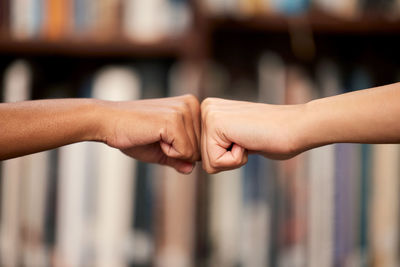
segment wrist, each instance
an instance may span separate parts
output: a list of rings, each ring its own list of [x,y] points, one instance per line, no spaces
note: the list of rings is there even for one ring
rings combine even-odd
[[[321,99],[317,99],[309,102],[303,105],[303,114],[301,122],[302,124],[299,141],[301,150],[304,151],[314,148],[330,144],[335,142],[334,138],[334,134],[331,129],[332,123],[329,114],[325,114],[325,111],[323,107],[323,103],[321,103]]]
[[[113,121],[110,117],[109,119],[110,113],[108,105],[108,101],[101,100],[95,99],[88,99],[87,107],[86,112],[86,129],[85,141],[93,141],[106,143],[109,136],[109,124]]]
[[[305,104],[301,104],[289,105],[285,106],[288,112],[289,119],[287,119],[288,123],[287,136],[287,140],[288,144],[287,149],[287,155],[296,155],[301,153],[311,148],[313,140],[310,134],[310,127],[309,125],[313,123],[310,120],[310,116],[311,114],[307,103]]]

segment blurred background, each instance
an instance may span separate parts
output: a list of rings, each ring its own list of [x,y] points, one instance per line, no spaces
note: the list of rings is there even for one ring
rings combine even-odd
[[[399,145],[336,144],[306,152],[291,160],[278,162],[252,155],[248,164],[240,169],[209,176],[198,166],[190,176],[181,175],[168,168],[137,162],[101,144],[81,143],[0,163],[0,266],[11,267],[24,266],[55,267],[102,266],[128,267],[133,266],[180,267],[192,266],[229,267],[259,267],[400,266],[399,200],[400,150]],[[0,53],[1,101],[8,102],[45,98],[86,97],[115,100],[161,97],[191,93],[202,99],[211,96],[278,104],[304,103],[313,99],[395,82],[400,80],[400,0],[57,0],[0,0]]]

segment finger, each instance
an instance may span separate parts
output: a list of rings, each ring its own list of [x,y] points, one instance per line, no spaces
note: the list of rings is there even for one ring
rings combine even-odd
[[[195,166],[195,163],[189,162],[184,160],[167,157],[165,161],[165,165],[172,167],[178,171],[179,172],[185,174],[190,174],[193,170]]]
[[[216,169],[228,168],[229,169],[234,169],[242,166],[247,162],[248,154],[245,148],[236,144],[235,143],[230,151],[226,150],[222,152],[223,147],[221,147],[217,150],[221,150],[218,152],[216,152],[214,160],[212,162],[212,166]]]
[[[200,142],[201,134],[201,115],[200,104],[197,98],[193,96],[189,96],[188,98],[189,106],[191,112],[192,118],[192,122],[195,135],[196,139],[195,138],[196,150],[196,160],[201,160],[201,152],[200,154],[201,146]]]
[[[184,120],[183,115],[179,113],[176,118],[174,118],[172,123],[170,123],[169,127],[163,130],[161,134],[160,146],[163,152],[169,157],[188,160],[191,159],[193,152],[192,143],[191,145],[190,139],[186,131],[184,124]]]
[[[192,112],[190,106],[190,104],[185,102],[185,107],[183,111],[182,109],[184,119],[184,123],[187,135],[188,135],[192,148],[192,154],[191,161],[197,161],[199,157],[198,147],[196,134],[195,133],[193,121],[192,117]]]
[[[211,167],[210,163],[210,159],[207,148],[207,136],[206,123],[203,119],[202,123],[201,128],[202,126],[201,139],[201,148],[202,162],[202,166],[204,170],[208,173],[212,173],[216,171]]]

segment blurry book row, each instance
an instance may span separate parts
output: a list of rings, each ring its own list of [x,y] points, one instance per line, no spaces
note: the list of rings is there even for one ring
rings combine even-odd
[[[357,19],[364,13],[376,15],[381,15],[389,19],[398,18],[400,14],[400,0],[390,0],[386,1],[378,0],[339,0],[335,1],[325,0],[202,0],[205,4],[206,8],[213,14],[218,15],[224,15],[242,17],[255,15],[272,14],[277,13],[287,15],[298,15],[309,11],[314,8],[324,11],[340,18],[353,19]]]
[[[209,176],[206,190],[199,196],[197,171],[186,177],[169,168],[139,163],[102,144],[90,143],[79,143],[53,150],[2,162],[0,184],[0,266],[162,266],[181,267],[192,266],[245,267],[286,266],[290,267],[351,266],[398,266],[400,253],[399,212],[400,145],[334,144],[309,151],[287,161],[273,161],[254,155],[250,156],[248,164],[240,169]],[[315,98],[334,95],[348,91],[371,87],[373,78],[362,65],[353,71],[348,81],[343,81],[339,64],[329,60],[320,61],[313,75],[300,67],[286,63],[275,52],[266,52],[257,60],[257,90],[232,94],[229,73],[222,65],[209,64],[206,86],[216,96],[279,104],[292,104],[303,103]],[[110,66],[97,71],[89,83],[82,86],[79,96],[113,100],[130,100],[139,98],[164,96],[166,91],[173,95],[195,91],[199,77],[194,66],[177,63],[170,68],[161,68],[156,65]],[[30,64],[24,61],[15,61],[6,68],[3,77],[3,100],[10,102],[30,99],[32,85],[36,78]],[[205,258],[199,260],[195,237],[201,237],[206,241],[208,249]],[[54,86],[48,97],[62,97],[69,94]],[[205,214],[200,219],[197,212],[199,200],[205,205]]]
[[[194,175],[184,176],[171,169],[164,167],[142,164],[103,144],[89,142],[70,145],[57,149],[1,162],[0,193],[0,266],[153,266],[189,266],[193,251],[194,221],[195,213],[194,200],[196,196]],[[169,83],[171,95],[182,94],[181,89],[197,88],[193,82],[196,78],[190,67],[177,63],[167,72],[162,64],[142,63],[133,67],[129,65],[108,66],[96,71],[88,83],[83,81],[78,93],[78,97],[91,97],[110,100],[134,100],[140,98],[164,96]],[[4,71],[2,91],[5,103],[27,100],[31,98],[33,86],[39,78],[34,75],[39,72],[30,61],[18,60],[9,65]],[[49,78],[46,89],[46,81],[40,89],[47,94],[44,98],[58,98],[72,96],[68,85],[63,86],[64,81],[52,84]]]
[[[284,161],[273,161],[254,155],[249,155],[249,162],[240,169],[213,175],[209,181],[209,218],[210,266],[278,266],[283,267],[358,266],[398,266],[400,253],[399,211],[400,145],[333,144],[308,151],[292,159]],[[312,70],[286,62],[275,52],[265,52],[258,60],[257,72],[258,82],[252,83],[237,80],[235,86],[227,69],[219,65],[213,66],[214,87],[210,92],[216,95],[273,104],[302,104],[314,99],[372,87],[374,79],[367,66],[360,65],[344,72],[344,65],[329,59],[320,59]],[[246,90],[253,84],[256,90]],[[394,81],[400,77],[391,77]],[[229,95],[233,90],[236,95]]]
[[[135,0],[12,0],[1,0],[0,5],[0,26],[3,36],[7,34],[16,39],[33,39],[42,38],[46,40],[56,40],[81,37],[97,39],[127,38],[145,42],[150,42],[169,37],[173,37],[183,33],[191,22],[191,11],[187,0],[149,0],[143,1]]]

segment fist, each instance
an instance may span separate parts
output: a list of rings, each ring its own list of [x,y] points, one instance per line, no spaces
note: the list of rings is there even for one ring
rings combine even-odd
[[[248,159],[248,153],[257,153],[273,159],[287,159],[292,157],[300,152],[296,146],[296,142],[294,133],[297,132],[299,111],[300,106],[293,105],[283,106],[220,99],[216,98],[206,98],[201,105],[202,132],[201,143],[201,151],[203,168],[209,173],[215,173],[240,167],[246,163]]]
[[[200,105],[196,97],[189,95],[184,96],[156,99],[141,100],[132,102],[118,102],[108,103],[109,105],[107,114],[112,114],[108,119],[108,133],[107,144],[115,148],[119,149],[126,154],[141,161],[166,165],[173,167],[178,171],[184,173],[190,173],[192,170],[196,161],[200,160],[199,139],[200,141]]]

